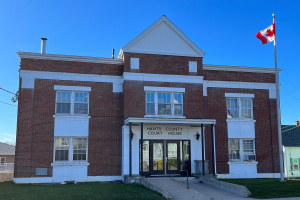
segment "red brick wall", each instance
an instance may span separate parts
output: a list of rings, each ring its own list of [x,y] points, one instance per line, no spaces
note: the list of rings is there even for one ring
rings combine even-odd
[[[166,87],[185,88],[185,92],[183,95],[183,114],[186,118],[191,119],[195,119],[204,118],[205,115],[203,111],[203,95],[202,84],[177,83],[154,82],[140,81],[124,81],[123,85],[124,99],[124,118],[133,117],[144,117],[146,114],[145,96],[146,94],[144,90],[144,86],[162,87]]]
[[[204,76],[204,80],[226,81],[231,81],[246,82],[250,82],[269,83],[275,83],[275,74],[266,73],[262,73],[242,72],[222,71],[212,70],[203,70],[203,74],[200,74]]]
[[[21,70],[30,70],[39,71],[58,72],[75,73],[86,74],[107,75],[112,75],[121,76],[123,73],[123,65],[112,64],[92,63],[82,62],[64,61],[50,60],[34,59],[30,59],[25,58],[21,59]]]
[[[161,74],[186,75],[197,75],[201,74],[202,68],[202,58],[189,57],[181,56],[159,55],[150,54],[128,53],[124,53],[124,72],[136,72],[140,73]],[[131,57],[135,58],[139,58],[139,69],[130,69],[130,59]],[[194,73],[189,73],[189,61],[197,61],[197,63],[198,73],[192,72]]]
[[[208,88],[208,96],[204,97],[204,109],[205,117],[209,119],[216,119],[215,133],[216,143],[216,153],[217,173],[222,174],[229,173],[229,167],[227,163],[229,161],[228,148],[228,135],[226,118],[227,120],[226,102],[225,93],[250,93],[255,95],[253,102],[253,116],[255,121],[255,144],[256,158],[258,162],[257,169],[258,167],[258,173],[279,173],[278,149],[278,145],[276,113],[276,99],[269,99],[269,94],[268,90],[240,89],[210,88]],[[210,129],[208,126],[205,133],[206,135],[206,158],[211,161],[211,136]],[[212,174],[212,165],[210,161],[210,171]]]
[[[34,177],[36,168],[48,168],[48,176],[52,176],[52,171],[51,164],[53,160],[54,130],[55,96],[54,85],[85,86],[91,87],[90,98],[90,107],[89,136],[88,161],[90,164],[88,167],[88,176],[99,176],[104,175],[108,176],[117,175],[121,175],[122,136],[123,114],[123,108],[122,104],[123,100],[123,93],[112,93],[112,83],[79,82],[71,81],[60,81],[35,79],[35,89],[20,89],[18,125],[15,170],[15,177]]]

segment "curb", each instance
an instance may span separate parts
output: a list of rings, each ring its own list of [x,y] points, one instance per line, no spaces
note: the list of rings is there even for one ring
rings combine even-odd
[[[219,189],[220,189],[236,194],[245,197],[249,197],[251,196],[251,192],[244,186],[231,183],[224,182],[216,180],[217,179],[203,177],[199,177],[200,180],[205,184],[207,184]]]

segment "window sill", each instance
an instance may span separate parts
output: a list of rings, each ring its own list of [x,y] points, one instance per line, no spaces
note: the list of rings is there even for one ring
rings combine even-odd
[[[227,164],[234,164],[232,165],[237,164],[258,164],[258,162],[256,161],[229,161],[231,162],[227,162]]]
[[[253,119],[243,118],[229,118],[225,120],[227,121],[225,122],[253,122],[253,123],[257,121]]]
[[[78,163],[76,162],[54,162],[56,163],[51,163],[51,166],[87,166],[90,164],[86,162],[79,163],[78,161]]]
[[[91,118],[91,116],[85,115],[53,115],[54,118],[71,118],[80,119],[78,118],[82,119],[86,119]]]
[[[173,118],[184,119],[187,117],[183,116],[179,116],[173,115],[175,116],[169,115],[146,115],[143,117],[148,118]]]

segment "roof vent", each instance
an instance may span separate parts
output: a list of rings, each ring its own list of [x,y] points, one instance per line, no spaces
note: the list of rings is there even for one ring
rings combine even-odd
[[[45,54],[46,52],[46,42],[47,38],[41,38],[41,54]]]
[[[296,126],[299,126],[299,120],[296,120],[295,123]]]

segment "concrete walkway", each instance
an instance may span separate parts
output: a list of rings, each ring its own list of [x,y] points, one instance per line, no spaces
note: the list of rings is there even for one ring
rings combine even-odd
[[[254,198],[247,198],[225,191],[220,189],[216,189],[208,185],[201,183],[199,183],[199,179],[192,177],[189,178],[189,189],[187,189],[186,184],[186,178],[182,177],[174,178],[161,177],[159,178],[147,178],[146,180],[152,184],[156,186],[166,190],[170,195],[173,200],[225,200],[252,199]],[[281,198],[277,200],[300,200],[300,197],[294,197],[290,198]]]

